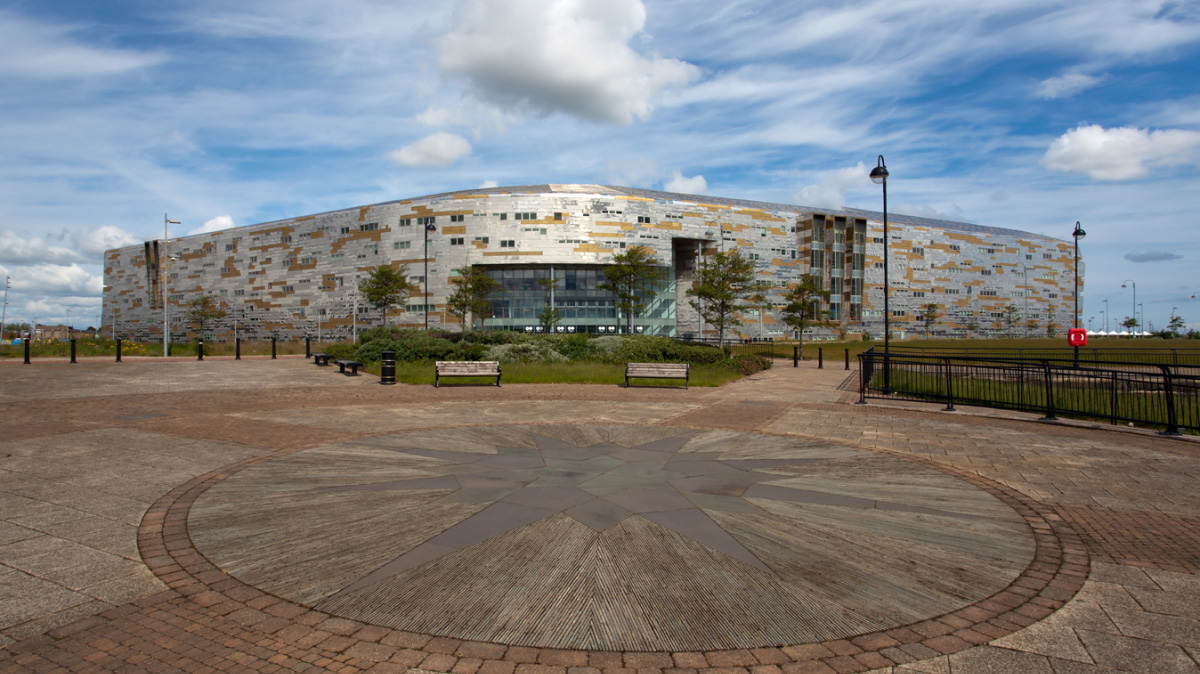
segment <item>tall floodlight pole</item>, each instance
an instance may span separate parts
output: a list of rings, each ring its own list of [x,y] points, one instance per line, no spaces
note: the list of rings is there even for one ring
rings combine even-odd
[[[180,221],[169,219],[168,215],[164,213],[164,244],[159,253],[160,281],[163,304],[163,355],[165,359],[169,354],[169,344],[170,338],[169,334],[168,311],[168,296],[166,282],[167,278],[166,269],[167,252],[166,249],[169,241],[168,224],[180,224]]]
[[[0,341],[3,341],[4,335],[4,328],[6,316],[6,309],[9,303],[8,300],[8,293],[11,286],[11,277],[6,275],[5,291],[3,304],[0,308]]]
[[[426,224],[424,228],[424,275],[423,277],[424,287],[423,310],[425,331],[429,329],[429,294],[428,290],[429,278],[429,232],[436,232],[436,226],[433,224]]]
[[[1023,294],[1023,313],[1025,321],[1025,338],[1029,339],[1029,324],[1028,301],[1028,279],[1027,275],[1028,269],[1026,265],[1022,263],[1023,277],[1023,286],[1022,290]]]
[[[358,283],[358,276],[355,272],[353,279],[354,286],[353,295],[352,318],[352,340],[355,344],[357,341],[357,321],[358,299],[359,290]]]
[[[1131,317],[1136,323],[1138,314],[1137,313],[1136,290],[1136,284],[1134,281],[1126,279],[1123,283],[1121,287],[1126,288],[1126,284],[1130,284],[1132,288],[1133,297],[1132,295]]]
[[[1109,330],[1109,299],[1105,297],[1102,301],[1104,307],[1103,311],[1105,323],[1105,332],[1107,333]]]
[[[1074,240],[1074,286],[1073,297],[1074,301],[1073,318],[1073,327],[1079,329],[1079,240],[1086,236],[1086,232],[1083,230],[1079,221],[1077,221],[1072,235]],[[1078,360],[1079,346],[1074,346],[1074,361],[1077,368]]]
[[[890,353],[890,289],[889,285],[888,242],[887,197],[886,184],[889,175],[883,156],[879,155],[876,167],[870,172],[870,178],[874,183],[882,185],[883,207],[884,297],[884,320],[885,344],[884,385],[883,392],[887,394],[891,393],[890,380],[890,364],[888,360]]]

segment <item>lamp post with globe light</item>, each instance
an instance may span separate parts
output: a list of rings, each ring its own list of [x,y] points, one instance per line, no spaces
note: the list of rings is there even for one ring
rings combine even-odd
[[[1134,319],[1135,325],[1137,322],[1137,315],[1136,288],[1136,283],[1132,280],[1126,279],[1120,288],[1126,288],[1129,283],[1132,287],[1132,299],[1131,314],[1130,318]]]
[[[890,291],[889,283],[888,254],[887,186],[887,180],[889,173],[882,155],[878,155],[877,166],[870,172],[870,177],[873,182],[882,186],[883,210],[883,243],[884,265],[884,344],[885,348],[884,357],[884,384],[883,391],[886,395],[891,393],[890,380],[890,371],[888,359],[890,346],[890,303],[889,299]]]

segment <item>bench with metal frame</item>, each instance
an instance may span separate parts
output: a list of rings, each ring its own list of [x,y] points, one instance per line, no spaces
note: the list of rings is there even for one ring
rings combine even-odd
[[[625,382],[625,388],[630,387],[630,378],[677,379],[683,379],[685,383],[685,389],[689,387],[690,363],[626,363]]]
[[[495,385],[499,387],[501,383],[501,367],[499,361],[436,361],[435,366],[435,388],[440,387],[440,379],[444,377],[496,377]]]
[[[358,368],[362,367],[362,362],[345,359],[340,359],[335,361],[339,366],[339,372],[346,373],[346,367],[352,368],[348,376],[358,376]]]
[[[313,353],[312,356],[315,364],[319,366],[328,366],[331,355],[323,352],[319,352],[317,353]]]

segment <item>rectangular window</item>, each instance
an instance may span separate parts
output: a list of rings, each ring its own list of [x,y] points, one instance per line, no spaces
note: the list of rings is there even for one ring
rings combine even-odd
[[[377,221],[372,223],[366,223],[359,226],[359,231],[374,231],[378,229],[378,225]]]
[[[499,220],[504,221],[508,220],[507,219],[508,214],[506,213],[500,213],[499,216]]]
[[[511,248],[515,247],[515,240],[500,240],[500,248]]]
[[[403,218],[399,220],[398,226],[403,227],[407,227],[412,225],[412,218]]]
[[[640,224],[650,224],[650,218],[647,216],[637,216],[637,222]]]
[[[450,216],[450,220],[453,224],[453,222],[464,222],[464,214],[455,214]]]
[[[475,237],[475,239],[474,240],[479,242],[486,246],[489,242],[489,237],[484,236],[486,237]]]
[[[536,220],[538,215],[534,212],[520,212],[514,214],[514,219],[523,221],[528,220]]]
[[[394,243],[394,249],[400,250],[401,249],[411,249],[411,241],[399,241]]]
[[[452,246],[464,245],[465,239],[464,237],[453,237],[449,239],[451,247]]]
[[[417,218],[417,224],[420,226],[426,226],[436,224],[436,216],[429,216]]]
[[[344,226],[340,228],[340,233],[343,234],[349,234],[350,232],[350,227],[348,226]]]

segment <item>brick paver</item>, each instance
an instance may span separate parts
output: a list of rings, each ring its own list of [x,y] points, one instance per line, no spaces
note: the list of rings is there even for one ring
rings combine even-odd
[[[89,381],[72,383],[67,365],[0,365],[0,497],[6,505],[0,538],[0,577],[37,580],[54,569],[16,564],[21,547],[74,537],[79,550],[120,549],[115,541],[86,536],[87,518],[115,522],[140,508],[134,560],[154,575],[131,602],[88,585],[78,599],[62,593],[60,607],[31,608],[34,618],[0,627],[0,672],[103,671],[430,671],[469,674],[628,674],[670,671],[774,674],[875,671],[929,659],[922,671],[970,671],[981,661],[1067,671],[1074,666],[1138,672],[1139,654],[1159,672],[1196,670],[1200,542],[1200,443],[1082,424],[1046,424],[1012,415],[944,414],[911,406],[841,404],[843,373],[786,367],[716,390],[661,391],[579,386],[478,388],[382,387],[368,379],[317,378],[303,360],[225,362],[139,362],[130,367],[83,363]],[[1003,591],[948,613],[898,628],[828,642],[700,653],[607,653],[518,647],[407,633],[327,615],[265,593],[223,573],[193,547],[187,529],[187,512],[205,490],[245,467],[285,453],[366,433],[260,421],[253,413],[352,406],[390,406],[545,401],[602,411],[606,403],[661,402],[668,397],[683,410],[656,423],[742,430],[765,425],[768,432],[833,442],[903,457],[962,479],[1002,500],[1027,521],[1037,546],[1028,568]],[[105,452],[120,436],[110,428],[193,444],[186,461],[167,450],[157,455],[157,479],[178,479],[147,507],[120,495],[95,490],[67,465],[48,463],[70,451]],[[239,365],[272,384],[230,385]],[[471,419],[443,417],[429,427],[470,425]],[[163,381],[185,381],[178,391],[152,382],[157,367]],[[32,441],[47,455],[41,462],[25,450]],[[310,384],[301,389],[284,385],[292,375]],[[31,389],[28,398],[13,395],[22,386]]]

